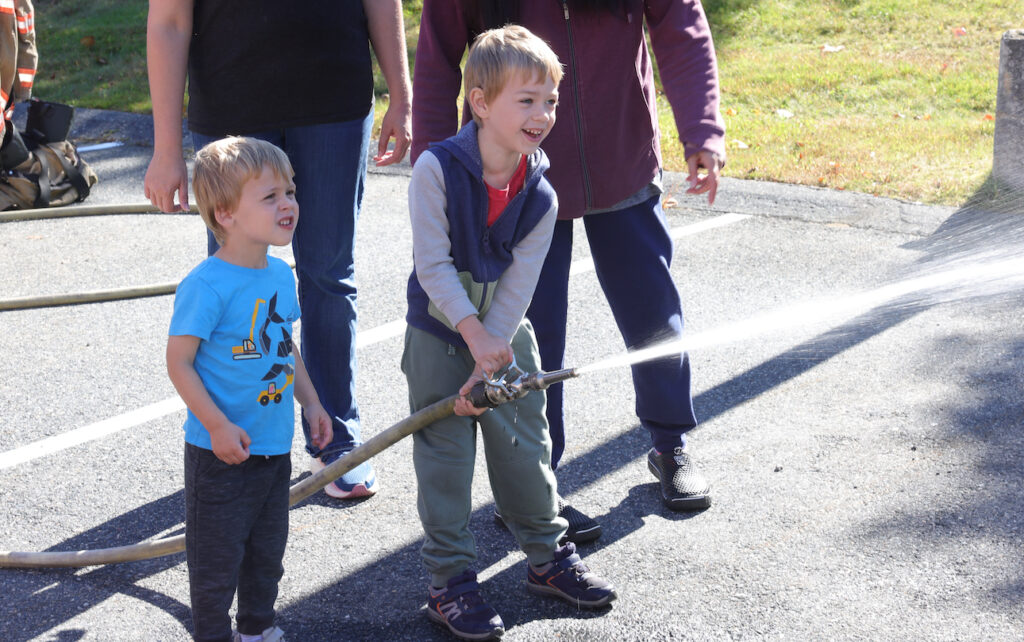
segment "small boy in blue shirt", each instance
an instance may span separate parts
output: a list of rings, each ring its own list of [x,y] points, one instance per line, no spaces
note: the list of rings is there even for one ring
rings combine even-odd
[[[454,136],[429,148],[417,161],[410,180],[409,199],[415,266],[408,284],[408,326],[402,368],[407,377],[411,407],[414,412],[459,391],[463,398],[480,378],[501,371],[514,360],[526,372],[539,371],[540,361],[533,331],[525,317],[551,238],[557,211],[556,195],[543,174],[549,164],[540,144],[553,127],[562,67],[549,46],[524,28],[511,26],[482,33],[471,48],[465,67],[465,94],[474,119]],[[505,632],[501,618],[481,597],[472,564],[476,559],[475,541],[468,528],[478,425],[482,436],[491,488],[499,513],[527,556],[527,588],[584,607],[603,607],[617,597],[613,585],[587,570],[571,542],[559,546],[568,525],[558,514],[556,481],[550,466],[551,443],[544,411],[545,395],[536,393],[486,412],[460,397],[453,415],[414,433],[413,457],[418,484],[418,511],[426,534],[421,553],[430,576],[427,615],[462,639],[480,640],[498,638]]]
[[[292,167],[285,153],[270,143],[250,138],[231,137],[208,144],[196,154],[193,185],[202,217],[221,245],[219,250],[190,272],[177,288],[166,353],[169,376],[188,409],[185,425],[186,552],[195,640],[281,641],[283,634],[274,624],[275,606],[287,537],[292,440],[295,421],[293,399],[300,403],[316,444],[322,447],[332,440],[332,425],[292,341],[292,324],[300,317],[292,271],[284,261],[267,255],[268,245],[289,245],[299,217]],[[236,589],[238,594],[237,631],[232,633],[229,611]]]

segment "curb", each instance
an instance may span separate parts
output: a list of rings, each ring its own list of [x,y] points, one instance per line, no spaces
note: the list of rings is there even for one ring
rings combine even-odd
[[[723,177],[715,205],[708,206],[705,199],[686,195],[686,173],[665,171],[664,176],[666,195],[676,196],[678,210],[716,214],[735,213],[799,220],[918,235],[929,235],[955,212],[962,208],[926,205],[902,200],[816,187]],[[153,144],[152,117],[148,115],[77,107],[70,137],[77,143],[118,141],[130,146],[151,148]],[[369,175],[406,176],[412,175],[408,156],[400,164],[379,168],[372,161],[376,141],[372,141],[367,167]],[[23,127],[27,104],[16,104],[14,121]],[[183,121],[183,149],[191,151],[191,138]]]

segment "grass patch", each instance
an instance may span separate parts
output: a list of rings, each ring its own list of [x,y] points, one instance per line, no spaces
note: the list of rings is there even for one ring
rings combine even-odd
[[[146,0],[34,0],[39,60],[34,95],[41,98],[86,107],[148,113],[151,109],[146,78],[145,38],[147,6]]]
[[[727,125],[728,176],[823,186],[932,203],[961,204],[982,187],[991,167],[1000,36],[1007,30],[1024,25],[1024,9],[1017,1],[846,0],[704,0],[716,42],[722,89],[722,109]],[[663,99],[661,117],[666,167],[679,166],[684,158]]]
[[[728,176],[814,185],[941,204],[961,204],[983,186],[991,166],[999,44],[1005,30],[1024,26],[1024,6],[1013,0],[704,0],[718,52],[729,161],[723,173]],[[147,113],[151,110],[145,71],[145,38],[146,0],[35,0],[40,61],[35,94],[41,98],[89,107]],[[685,170],[685,162],[667,101],[659,99],[665,167],[670,170]],[[413,64],[421,0],[403,1],[410,58]],[[375,86],[380,106],[386,104],[386,85],[378,73]]]

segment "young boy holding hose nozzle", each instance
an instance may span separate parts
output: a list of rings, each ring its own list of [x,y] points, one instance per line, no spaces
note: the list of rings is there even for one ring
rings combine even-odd
[[[413,457],[418,484],[418,510],[426,534],[421,553],[430,575],[427,615],[461,638],[478,640],[499,637],[505,632],[501,618],[480,596],[475,572],[469,567],[476,558],[474,539],[468,528],[478,425],[483,440],[491,488],[499,512],[528,558],[527,588],[585,607],[604,607],[617,597],[613,585],[587,570],[571,542],[560,546],[568,523],[558,516],[556,481],[550,466],[551,446],[542,393],[529,395],[490,410],[475,407],[466,397],[476,382],[503,372],[514,362],[528,373],[541,369],[532,327],[524,318],[550,241],[557,210],[556,195],[543,174],[549,164],[539,145],[553,127],[562,67],[548,45],[524,28],[512,26],[481,33],[470,50],[465,69],[465,93],[474,118],[456,135],[431,147],[415,164],[409,189],[415,267],[408,284],[408,324],[402,363],[413,413],[460,390],[454,416],[431,424],[414,435]]]

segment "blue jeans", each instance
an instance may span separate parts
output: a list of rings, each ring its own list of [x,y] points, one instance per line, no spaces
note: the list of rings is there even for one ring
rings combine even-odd
[[[355,375],[357,367],[355,345],[357,310],[353,252],[356,225],[364,193],[369,140],[374,115],[372,109],[364,119],[344,122],[286,128],[245,134],[274,143],[287,153],[295,172],[296,195],[300,212],[299,221],[292,243],[296,264],[299,300],[302,315],[301,338],[301,355],[322,404],[333,420],[334,440],[321,451],[311,442],[309,427],[304,417],[302,421],[307,451],[311,456],[328,456],[349,451],[361,443],[359,411],[355,398]],[[196,150],[217,138],[191,133]],[[208,239],[210,255],[219,247],[210,233]]]
[[[673,249],[659,196],[621,210],[584,216],[583,221],[599,281],[627,348],[634,349],[681,337],[683,325],[680,295],[669,270]],[[636,412],[641,423],[650,433],[654,447],[663,452],[685,443],[685,433],[696,426],[690,387],[690,368],[688,356],[684,353],[667,358],[633,365],[632,372],[636,401]],[[567,318],[568,285],[573,235],[573,220],[559,220],[527,316],[535,328],[541,359],[541,368],[547,371],[563,368]],[[565,447],[563,384],[559,383],[547,388],[547,414],[552,440],[552,467],[556,469]]]

